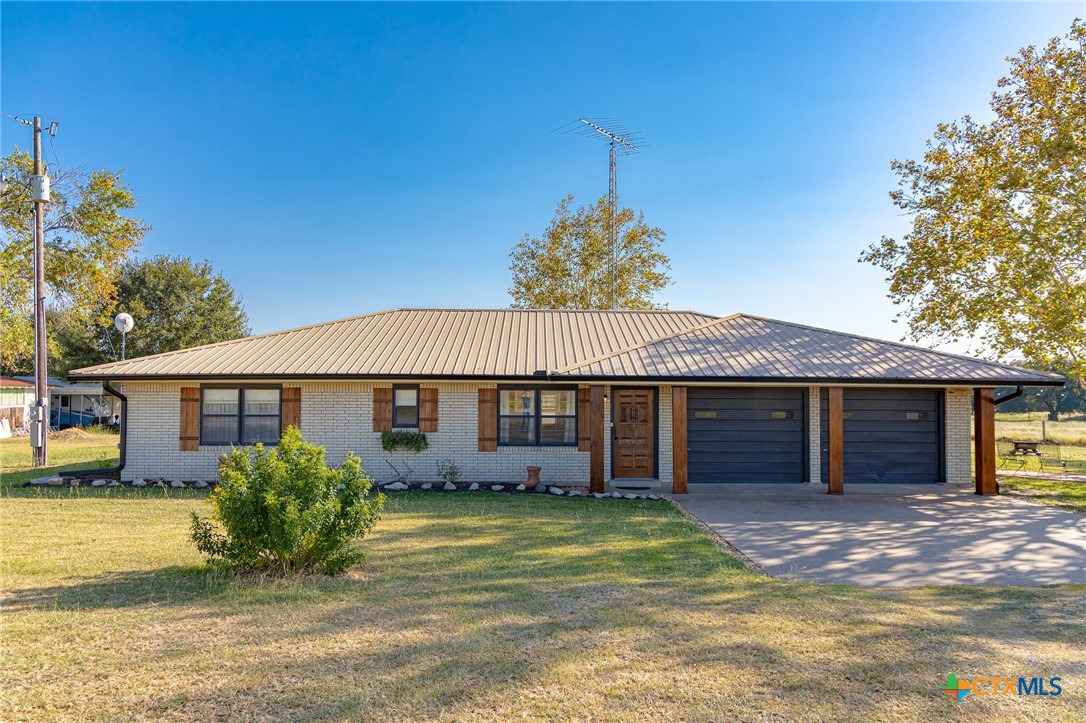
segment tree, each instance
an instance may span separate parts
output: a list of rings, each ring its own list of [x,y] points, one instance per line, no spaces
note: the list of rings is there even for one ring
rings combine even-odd
[[[248,319],[241,302],[231,285],[205,261],[196,262],[189,258],[160,255],[147,259],[137,259],[124,264],[115,299],[100,308],[90,320],[61,314],[52,328],[59,352],[58,369],[67,370],[119,359],[121,336],[112,324],[113,316],[122,311],[132,314],[136,326],[126,337],[126,357],[130,358],[239,338],[249,334]]]
[[[541,238],[531,238],[527,233],[510,253],[513,284],[509,291],[516,308],[611,309],[611,259],[609,237],[610,210],[606,199],[602,198],[592,205],[571,211],[572,195],[559,202],[553,219]],[[630,209],[620,209],[617,216],[616,282],[615,308],[650,309],[660,306],[653,302],[653,296],[669,284],[670,260],[660,249],[667,235],[662,229],[645,225],[643,214],[636,214]]]
[[[859,258],[889,272],[889,298],[903,307],[911,338],[944,341],[972,338],[982,343],[982,353],[989,356],[1026,358],[1043,365],[1062,366],[1076,379],[1086,379],[1086,22],[1075,20],[1067,37],[1052,39],[1040,52],[1031,45],[1011,59],[1009,76],[1000,79],[990,104],[995,118],[985,125],[968,118],[938,127],[921,160],[893,161],[892,167],[900,179],[891,197],[897,206],[913,217],[911,231],[899,240],[887,237],[869,247]]]
[[[87,319],[90,313],[113,298],[120,265],[139,245],[150,227],[141,220],[121,215],[136,206],[136,197],[122,179],[120,172],[97,170],[91,172],[75,169],[60,172],[53,182],[51,203],[45,205],[44,229],[46,293],[51,310],[65,312],[74,318]],[[34,163],[28,154],[17,149],[1,160],[0,164],[10,183],[0,207],[0,365],[7,370],[26,369],[33,354],[33,228],[30,183]]]

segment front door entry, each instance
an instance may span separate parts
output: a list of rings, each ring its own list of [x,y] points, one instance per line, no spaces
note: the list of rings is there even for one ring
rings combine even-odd
[[[627,478],[655,478],[655,389],[612,387],[613,404],[612,413],[614,425],[614,475],[616,479]]]

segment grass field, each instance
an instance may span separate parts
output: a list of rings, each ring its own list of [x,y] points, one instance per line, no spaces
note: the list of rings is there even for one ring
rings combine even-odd
[[[1066,445],[1086,446],[1086,421],[1079,417],[1073,419],[1063,418],[1058,422],[1046,421],[1047,414],[1039,413],[1004,414],[996,413],[996,435],[998,439],[1009,440],[1046,440]]]
[[[27,437],[16,437],[0,440],[0,487],[10,487],[44,475],[81,469],[88,469],[116,465],[119,457],[118,445],[120,437],[117,433],[89,432],[86,439],[51,439],[48,447],[50,466],[46,468],[32,468],[31,448]]]
[[[665,503],[491,495],[394,495],[372,539],[367,565],[345,579],[314,578],[273,584],[206,574],[186,537],[189,512],[206,507],[202,495],[162,491],[16,490],[0,498],[1,581],[6,598],[0,689],[0,719],[88,719],[625,720],[1086,720],[1086,588],[952,588],[873,590],[778,581],[751,573]],[[1060,698],[974,697],[957,704],[938,691],[948,675],[1061,676],[1065,692]]]

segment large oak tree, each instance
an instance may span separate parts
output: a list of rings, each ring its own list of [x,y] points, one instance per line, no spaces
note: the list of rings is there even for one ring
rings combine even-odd
[[[611,309],[610,209],[606,197],[591,205],[572,209],[573,195],[559,202],[553,219],[542,236],[534,239],[527,233],[510,253],[513,283],[509,291],[515,308],[574,309]],[[617,214],[617,238],[615,258],[615,309],[658,309],[653,296],[670,283],[668,258],[660,249],[667,235],[661,228],[647,226],[642,215],[629,209],[620,209]]]
[[[902,307],[911,338],[945,341],[969,338],[979,341],[989,357],[1024,358],[1043,366],[1061,369],[1080,380],[1086,377],[1086,23],[1077,19],[1066,37],[1053,39],[1041,49],[1029,46],[1010,59],[1010,73],[999,81],[991,102],[994,119],[980,124],[969,117],[938,126],[921,159],[892,162],[900,182],[891,196],[895,204],[912,217],[912,230],[900,239],[886,237],[866,250],[860,259],[889,271],[890,298]]]

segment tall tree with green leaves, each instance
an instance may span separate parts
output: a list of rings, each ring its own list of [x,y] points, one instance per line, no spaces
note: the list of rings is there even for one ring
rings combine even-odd
[[[124,311],[134,316],[135,328],[126,336],[126,359],[243,337],[249,334],[248,320],[240,298],[228,281],[207,262],[197,262],[188,258],[162,255],[128,262],[123,266],[115,300],[105,306],[90,320],[59,315],[52,327],[59,353],[56,368],[63,371],[119,359],[121,338],[112,321],[115,314]]]
[[[533,238],[527,233],[511,252],[512,285],[509,291],[515,308],[574,309],[607,309],[611,307],[610,209],[606,198],[601,198],[593,204],[572,210],[573,195],[560,201],[550,224],[541,237]],[[654,296],[669,284],[670,261],[661,249],[666,237],[664,230],[646,225],[643,215],[630,209],[621,209],[617,213],[615,307],[622,309],[649,309],[662,307],[654,301]]]
[[[86,320],[97,309],[114,297],[121,264],[136,250],[150,227],[141,220],[123,214],[136,206],[136,197],[123,181],[119,171],[73,169],[61,171],[52,184],[52,201],[45,205],[44,235],[46,292],[50,310]],[[33,164],[31,156],[17,148],[0,162],[9,184],[0,203],[0,367],[7,372],[27,370],[33,354],[33,228],[30,186]]]
[[[895,204],[912,217],[912,230],[900,239],[887,237],[869,247],[859,258],[889,272],[889,297],[903,308],[911,338],[947,341],[968,338],[979,342],[987,356],[1031,359],[1040,364],[1063,369],[1079,380],[1086,379],[1086,23],[1076,19],[1066,37],[1052,39],[1041,49],[1029,46],[1010,59],[1009,75],[1000,79],[990,104],[995,118],[981,124],[968,117],[938,127],[921,160],[893,161],[892,167],[899,177],[898,188],[890,194]]]

